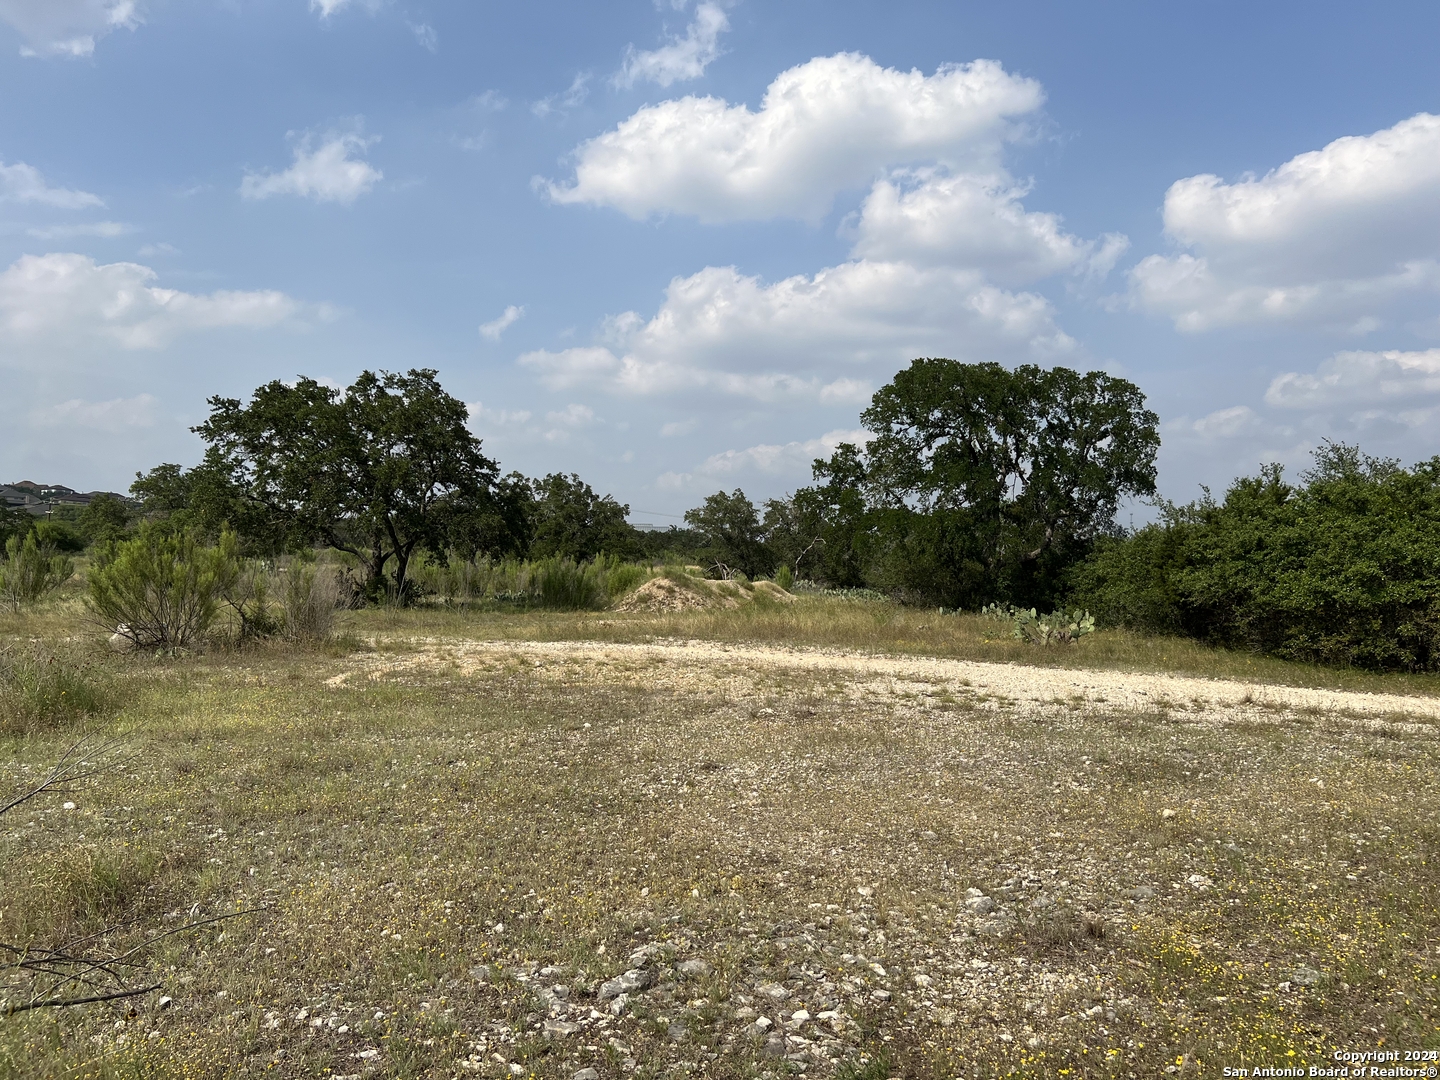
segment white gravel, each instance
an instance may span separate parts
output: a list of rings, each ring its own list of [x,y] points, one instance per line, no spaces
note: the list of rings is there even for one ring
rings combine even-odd
[[[1111,712],[1167,710],[1199,722],[1273,718],[1278,714],[1306,712],[1349,718],[1370,726],[1377,723],[1419,733],[1435,733],[1440,717],[1440,698],[1332,690],[1166,674],[1030,666],[934,658],[879,655],[852,651],[701,641],[678,641],[638,644],[576,641],[554,642],[480,641],[427,639],[415,642],[421,651],[414,655],[373,657],[360,663],[373,676],[437,662],[457,663],[462,671],[479,663],[523,658],[581,664],[588,667],[635,670],[638,665],[653,665],[653,678],[663,682],[666,668],[788,669],[839,674],[856,694],[904,691],[893,683],[899,679],[925,694],[944,690],[976,706],[1029,713],[1084,709]],[[329,679],[331,685],[343,685],[352,672]]]

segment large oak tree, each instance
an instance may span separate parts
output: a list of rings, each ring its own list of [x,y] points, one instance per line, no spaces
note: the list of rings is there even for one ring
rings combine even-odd
[[[864,495],[869,536],[852,535],[851,547],[870,546],[872,578],[879,583],[971,607],[994,598],[1034,603],[1053,599],[1058,573],[1084,553],[1095,538],[1115,529],[1115,516],[1122,499],[1154,495],[1159,418],[1144,407],[1144,394],[1131,382],[1102,373],[1023,365],[1012,370],[995,363],[962,363],[948,359],[918,359],[877,392],[860,420],[873,435],[862,451],[844,446],[831,462],[816,462],[816,479],[846,477]],[[820,488],[796,494],[800,502]]]
[[[276,380],[257,389],[248,404],[219,396],[209,399],[211,417],[194,429],[209,445],[203,469],[225,477],[229,485],[281,527],[290,543],[322,543],[353,554],[365,568],[371,593],[386,589],[404,597],[409,563],[417,549],[425,548],[443,556],[457,521],[484,512],[498,476],[498,465],[482,453],[480,441],[467,429],[467,405],[441,389],[434,370],[416,369],[403,374],[365,372],[343,392],[302,377],[291,385]]]

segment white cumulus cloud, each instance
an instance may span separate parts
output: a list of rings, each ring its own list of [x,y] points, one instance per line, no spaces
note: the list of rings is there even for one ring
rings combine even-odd
[[[776,444],[760,444],[737,450],[728,450],[711,456],[688,472],[671,471],[660,475],[655,483],[662,489],[679,490],[717,482],[728,482],[749,474],[800,480],[809,479],[814,459],[830,457],[842,442],[863,446],[872,436],[862,429],[830,431],[814,439]]]
[[[16,360],[37,350],[43,355],[53,348],[97,343],[129,349],[158,348],[184,333],[222,327],[270,327],[301,314],[301,304],[279,291],[218,291],[203,295],[158,287],[154,270],[128,261],[101,265],[83,254],[24,255],[0,274],[0,340],[12,347],[9,351]]]
[[[158,400],[147,392],[134,397],[95,402],[76,398],[32,412],[32,422],[39,427],[61,427],[69,429],[85,429],[118,435],[139,428],[154,427]]]
[[[366,138],[354,133],[344,134],[332,133],[317,145],[312,135],[306,134],[298,142],[291,167],[279,173],[250,173],[245,176],[240,189],[242,197],[249,199],[263,199],[278,195],[293,195],[349,205],[383,178],[383,173],[355,155],[362,154],[378,137]]]
[[[1265,399],[1269,405],[1291,409],[1316,409],[1413,402],[1422,398],[1440,395],[1440,348],[1422,351],[1343,351],[1322,362],[1313,373],[1290,372],[1276,377],[1266,392]]]
[[[698,4],[684,37],[677,37],[658,49],[646,51],[636,50],[632,44],[628,50],[622,69],[613,80],[617,86],[630,87],[638,81],[651,81],[665,88],[675,82],[695,79],[702,76],[707,66],[720,55],[719,36],[729,29],[728,18],[720,4],[707,0]]]
[[[732,267],[711,267],[671,282],[660,310],[648,322],[632,312],[609,321],[610,345],[525,353],[519,361],[537,371],[554,389],[588,384],[635,395],[709,391],[763,400],[793,397],[855,399],[864,375],[889,374],[916,355],[935,354],[966,358],[1051,359],[1069,352],[1075,343],[1055,326],[1051,305],[1039,295],[1009,292],[988,284],[977,272],[947,268],[921,268],[904,263],[861,260],[767,284]]]
[[[1164,209],[1165,231],[1184,251],[1147,257],[1131,271],[1131,298],[1138,306],[1170,316],[1180,330],[1197,331],[1232,324],[1289,321],[1329,324],[1364,332],[1383,326],[1381,318],[1398,302],[1417,297],[1430,306],[1440,286],[1440,116],[1421,113],[1375,134],[1340,138],[1319,150],[1303,153],[1264,175],[1229,183],[1209,174],[1178,180],[1167,192]]]
[[[103,201],[96,195],[78,190],[50,187],[40,172],[32,166],[21,162],[13,165],[0,164],[0,202],[32,203],[64,209],[79,209],[103,206]]]
[[[488,339],[494,341],[499,341],[505,330],[523,317],[525,311],[524,306],[508,305],[500,316],[493,320],[483,324],[479,328],[479,333]]]
[[[1002,172],[988,174],[960,173],[923,169],[900,171],[875,183],[862,208],[856,230],[855,255],[886,260],[902,259],[916,264],[980,267],[996,281],[1022,284],[1065,271],[1083,269],[1105,276],[1128,245],[1127,238],[1111,233],[1097,241],[1084,241],[1065,231],[1057,214],[1026,211],[1020,200],[1028,192]]]
[[[21,50],[22,55],[80,57],[93,55],[96,39],[118,28],[133,29],[142,21],[136,0],[0,0],[0,19],[15,28],[27,42]]]
[[[794,217],[814,221],[826,213],[838,192],[870,184],[885,168],[930,162],[951,170],[997,171],[999,153],[1020,119],[1040,108],[1045,96],[1038,82],[1008,74],[998,62],[984,60],[942,67],[933,75],[882,68],[866,56],[850,53],[812,60],[780,74],[769,86],[758,111],[713,97],[687,97],[642,108],[613,130],[579,146],[573,183],[545,185],[554,202],[612,206],[637,219],[668,212],[692,215],[706,222]]]

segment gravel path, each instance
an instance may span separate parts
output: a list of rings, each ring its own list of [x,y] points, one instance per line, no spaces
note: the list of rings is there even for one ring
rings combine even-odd
[[[1440,698],[1319,689],[1154,673],[1040,667],[922,657],[902,657],[837,650],[682,641],[641,644],[590,642],[442,641],[433,639],[422,642],[422,652],[465,664],[485,658],[519,657],[575,662],[603,669],[608,664],[660,663],[684,668],[717,666],[733,669],[786,669],[842,674],[856,685],[895,680],[944,689],[982,705],[1030,712],[1085,708],[1115,711],[1175,710],[1197,720],[1232,720],[1299,712],[1326,712],[1439,734]],[[379,663],[386,670],[408,666],[402,657],[387,657]]]

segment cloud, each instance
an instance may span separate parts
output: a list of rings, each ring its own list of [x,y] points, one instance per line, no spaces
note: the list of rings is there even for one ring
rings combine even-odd
[[[472,404],[467,403],[468,416],[472,424],[480,422],[505,426],[522,425],[526,424],[532,419],[532,413],[527,410],[508,410],[487,408],[480,401]]]
[[[933,75],[882,68],[864,55],[848,53],[812,60],[780,74],[767,88],[759,112],[712,97],[688,97],[642,108],[614,129],[579,146],[573,183],[542,185],[556,203],[611,206],[636,219],[667,213],[689,214],[708,222],[794,217],[814,221],[825,215],[838,192],[870,184],[884,168],[930,162],[951,171],[997,171],[1002,146],[1018,132],[1015,121],[1039,109],[1045,97],[1038,82],[1011,75],[993,60],[943,66]]]
[[[855,240],[848,262],[770,283],[731,267],[709,267],[671,282],[653,318],[631,311],[605,318],[592,345],[531,352],[519,358],[555,390],[584,385],[629,395],[718,394],[761,401],[807,400],[825,405],[861,405],[897,367],[920,355],[1044,362],[1070,355],[1076,344],[1058,327],[1049,301],[1015,287],[1061,272],[1104,276],[1129,243],[1122,235],[1085,240],[1066,232],[1058,215],[1027,211],[1021,202],[1031,187],[1010,177],[1002,160],[1017,117],[1040,107],[1042,90],[987,61],[942,67],[934,76],[883,69],[865,57],[844,54],[795,67],[772,82],[761,111],[696,97],[640,110],[611,134],[581,145],[574,187],[549,191],[562,201],[599,201],[611,182],[628,174],[635,184],[611,203],[637,216],[654,209],[682,210],[709,220],[822,210],[854,179],[870,187],[862,206],[841,228]],[[703,178],[691,168],[714,167],[719,175]],[[697,153],[701,165],[681,159]]]
[[[629,45],[622,69],[613,80],[616,86],[631,88],[637,81],[650,81],[666,88],[676,81],[685,81],[702,77],[707,66],[720,56],[719,36],[729,29],[728,19],[721,5],[707,0],[697,5],[694,16],[683,38],[677,37],[658,49],[641,52]]]
[[[509,305],[498,318],[479,326],[479,333],[484,337],[493,341],[499,341],[503,333],[506,329],[524,316],[525,310],[523,306]]]
[[[588,72],[582,72],[575,76],[569,88],[563,94],[553,94],[531,104],[532,115],[542,118],[566,109],[577,107],[585,101],[589,93],[588,85],[592,75]]]
[[[438,52],[438,37],[433,27],[426,23],[407,23],[419,45],[432,53]]]
[[[467,102],[468,107],[474,110],[482,112],[500,112],[508,108],[509,102],[507,98],[497,90],[491,89],[473,96]]]
[[[595,421],[595,414],[592,408],[583,404],[571,403],[562,411],[551,411],[546,414],[546,418],[550,423],[572,427],[587,426]]]
[[[831,405],[867,404],[874,395],[874,387],[870,382],[848,378],[841,378],[821,387],[819,397],[822,404]]]
[[[1244,323],[1303,322],[1364,331],[1382,326],[1381,316],[1410,298],[1432,305],[1440,280],[1440,117],[1421,113],[1375,134],[1337,139],[1320,150],[1300,154],[1265,175],[1228,183],[1209,173],[1176,181],[1165,195],[1165,232],[1184,252],[1146,257],[1130,272],[1132,304],[1171,317],[1179,329],[1190,332]]]
[[[303,305],[279,291],[219,291],[204,295],[157,287],[155,270],[128,261],[101,265],[83,254],[24,255],[0,274],[0,338],[17,358],[25,351],[96,343],[130,349],[155,349],[186,333],[223,327],[268,328],[301,315]]]
[[[1028,189],[1014,184],[1006,173],[958,174],[922,169],[897,172],[875,184],[860,210],[853,255],[884,260],[903,260],[917,264],[982,267],[996,281],[1011,283],[1031,282],[1063,271],[1082,270],[1104,277],[1128,245],[1126,237],[1109,233],[1099,241],[1083,241],[1063,230],[1059,215],[1026,211],[1020,201]]]
[[[1182,419],[1174,426],[1207,440],[1230,439],[1240,436],[1255,434],[1266,430],[1267,426],[1262,418],[1249,406],[1241,405],[1215,411],[1197,420]]]
[[[94,53],[96,39],[118,28],[133,29],[142,22],[136,0],[0,0],[0,20],[17,29],[27,44],[20,50],[23,56],[87,57]]]
[[[1414,402],[1418,399],[1440,395],[1440,348],[1414,352],[1389,351],[1377,352],[1353,351],[1340,352],[1320,364],[1314,373],[1286,373],[1276,377],[1267,390],[1265,400],[1269,405],[1289,409],[1320,409]]]
[[[34,203],[64,209],[79,209],[104,206],[103,201],[97,196],[87,192],[69,189],[49,187],[38,170],[24,162],[11,165],[0,164],[0,202]]]
[[[31,237],[44,240],[80,237],[115,238],[133,233],[137,229],[132,225],[109,221],[52,226],[27,229],[27,234]]]
[[[241,197],[258,200],[278,195],[294,195],[349,205],[383,178],[383,173],[351,155],[363,153],[378,137],[365,138],[357,134],[331,134],[317,146],[311,134],[303,136],[296,147],[292,166],[283,172],[262,174],[247,173],[240,188]]]
[[[1055,326],[1051,305],[1039,295],[1009,292],[988,284],[978,272],[945,268],[921,268],[904,263],[861,260],[768,284],[729,267],[711,267],[670,283],[659,312],[647,322],[633,311],[607,321],[608,345],[526,353],[519,359],[555,389],[589,384],[625,394],[648,395],[705,391],[771,401],[798,397],[814,399],[828,391],[831,399],[860,393],[859,376],[890,373],[917,355],[1043,360],[1069,354],[1075,343]]]
[[[32,423],[39,427],[63,427],[71,429],[80,428],[119,435],[138,428],[147,428],[155,426],[157,399],[147,392],[134,397],[95,402],[73,399],[51,406],[39,409],[32,413]]]
[[[872,436],[862,429],[830,431],[814,439],[777,444],[761,444],[738,450],[729,450],[713,455],[689,472],[667,472],[658,477],[656,483],[662,489],[678,490],[716,482],[726,483],[746,474],[808,479],[814,459],[830,457],[841,443],[850,443],[863,446]]]
[[[385,0],[311,0],[310,9],[319,13],[322,19],[327,19],[336,13],[352,5],[364,9],[372,14],[384,6]]]

